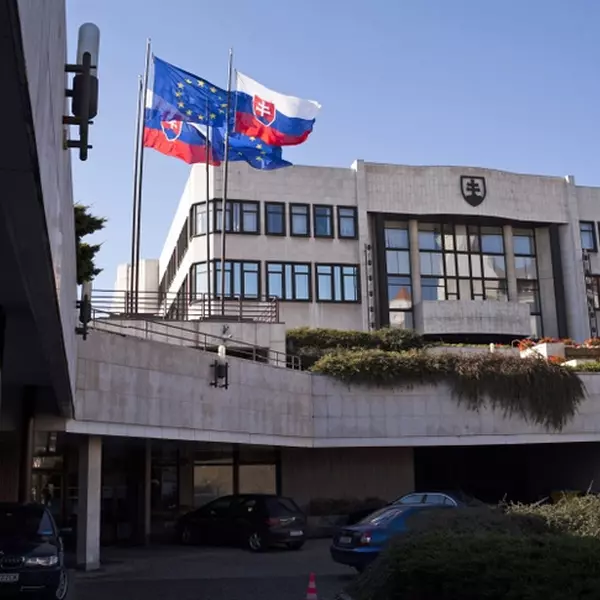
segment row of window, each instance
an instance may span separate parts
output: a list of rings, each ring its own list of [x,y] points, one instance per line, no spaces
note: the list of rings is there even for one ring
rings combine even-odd
[[[266,283],[264,295],[269,298],[275,297],[285,301],[311,302],[313,298],[313,266],[309,263],[286,263],[266,262],[264,271]],[[315,298],[317,302],[360,302],[360,281],[358,265],[338,264],[323,264],[319,263],[314,265],[314,280]],[[258,299],[262,297],[261,272],[261,263],[257,261],[225,261],[225,296],[249,299]],[[208,285],[207,262],[193,264],[190,273],[190,301],[199,300],[208,293]],[[220,260],[213,260],[211,271],[214,294],[220,297],[222,288],[221,265]]]
[[[333,238],[337,232],[337,237],[343,239],[354,239],[358,238],[357,211],[354,207],[293,203],[263,202],[263,213],[264,227],[261,227],[260,202],[232,200],[227,203],[225,223],[225,231],[231,233],[259,235],[262,231],[265,235],[284,236],[289,235],[299,237]],[[207,204],[203,202],[192,206],[190,213],[190,236],[205,235],[208,229]],[[221,201],[215,200],[210,202],[211,223],[210,231],[221,231],[223,221]]]

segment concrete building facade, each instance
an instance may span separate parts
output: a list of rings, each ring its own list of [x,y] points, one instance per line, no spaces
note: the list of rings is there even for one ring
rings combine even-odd
[[[469,167],[417,167],[356,162],[349,169],[299,166],[265,174],[235,163],[230,170],[227,217],[225,294],[229,302],[240,299],[248,303],[278,299],[278,317],[288,328],[300,325],[366,329],[385,326],[412,328],[426,335],[440,338],[506,340],[524,337],[571,337],[581,341],[597,332],[590,314],[599,308],[596,277],[586,283],[581,252],[588,251],[592,275],[599,275],[598,232],[600,189],[575,185],[574,178],[526,175]],[[158,298],[161,313],[184,319],[203,319],[220,309],[207,299],[220,293],[222,170],[211,169],[207,196],[205,168],[193,166],[158,263],[158,287],[141,287],[148,298]],[[587,287],[593,295],[593,311],[587,307]]]

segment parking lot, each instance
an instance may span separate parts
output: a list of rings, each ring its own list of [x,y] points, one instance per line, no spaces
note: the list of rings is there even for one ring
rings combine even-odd
[[[180,600],[304,600],[310,572],[315,572],[319,600],[330,600],[355,576],[352,570],[333,563],[329,557],[329,540],[314,540],[308,542],[301,551],[273,550],[263,554],[254,554],[244,550],[228,548],[158,546],[122,550],[106,549],[103,554],[104,566],[100,572],[76,573],[73,600],[107,600],[147,600],[173,598]]]

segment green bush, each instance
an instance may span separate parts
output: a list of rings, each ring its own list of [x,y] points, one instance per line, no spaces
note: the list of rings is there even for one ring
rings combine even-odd
[[[315,516],[348,515],[356,511],[365,510],[372,510],[374,511],[388,504],[386,501],[375,497],[370,497],[362,500],[357,498],[315,498],[310,501],[307,508],[307,515]]]
[[[523,517],[530,517],[544,520],[550,528],[567,533],[579,536],[586,536],[600,538],[600,496],[593,494],[588,494],[578,497],[571,496],[562,498],[555,504],[526,505],[516,504],[506,506],[506,511],[510,516]]]
[[[431,355],[424,352],[392,352],[375,349],[365,350],[340,350],[322,356],[311,368],[313,372],[324,374],[349,383],[383,386],[411,386],[415,384],[438,384],[444,382],[450,386],[453,397],[469,409],[477,411],[487,404],[492,408],[502,410],[506,416],[518,415],[527,420],[542,425],[548,429],[560,430],[575,413],[585,394],[585,387],[576,372],[538,358],[523,358],[491,353],[470,355],[448,354]]]
[[[575,371],[580,372],[600,372],[600,361],[589,361],[591,362],[586,362],[579,365],[575,367],[566,367]]]
[[[503,533],[489,532],[477,535],[449,533],[445,530],[413,536],[401,537],[364,573],[350,586],[348,592],[354,600],[595,600],[600,599],[600,541],[590,538],[581,538],[564,535],[542,535],[516,536]]]

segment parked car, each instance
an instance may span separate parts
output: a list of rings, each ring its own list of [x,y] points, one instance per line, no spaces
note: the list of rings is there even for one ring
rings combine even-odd
[[[342,528],[334,537],[330,550],[331,557],[335,562],[352,567],[361,572],[376,558],[393,537],[409,530],[407,520],[409,516],[419,511],[434,507],[438,508],[443,505],[394,504],[383,508],[369,515],[356,524]]]
[[[482,502],[460,491],[447,492],[449,491],[428,491],[426,492],[415,492],[404,495],[391,502],[388,506],[403,505],[418,506],[422,505],[427,506],[443,506],[454,507],[483,506]],[[374,512],[368,509],[355,512],[349,515],[347,523],[349,525],[356,524]]]
[[[42,505],[32,504],[0,503],[0,596],[11,595],[32,595],[43,598],[64,600],[68,594],[69,584],[68,574],[64,562],[63,543],[53,518],[48,509]]]
[[[292,499],[275,495],[246,494],[221,497],[181,517],[176,524],[177,536],[181,543],[190,544],[243,545],[256,553],[275,545],[282,545],[294,550],[299,550],[304,545],[306,537],[306,516]]]

